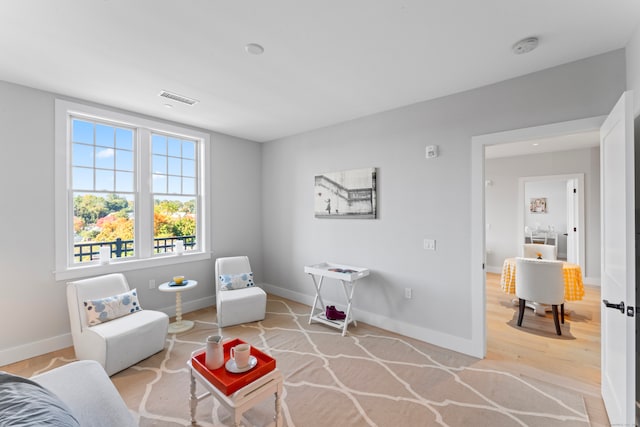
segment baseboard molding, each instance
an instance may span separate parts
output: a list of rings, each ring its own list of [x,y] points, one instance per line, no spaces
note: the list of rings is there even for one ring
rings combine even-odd
[[[0,350],[0,366],[6,365],[69,347],[73,345],[70,332],[58,336],[37,341],[4,350]],[[204,308],[215,306],[215,295],[190,301],[183,301],[182,309],[183,313],[187,313]],[[164,312],[171,317],[176,316],[176,305],[160,308],[154,308],[153,310]],[[215,321],[214,317],[212,311],[212,321]]]
[[[37,341],[3,350],[0,351],[0,366],[11,364],[23,360],[41,355],[68,347],[73,345],[72,342],[72,338],[70,333],[66,333],[61,335]]]
[[[215,296],[210,296],[202,298],[196,300],[184,301],[182,303],[182,310],[183,314],[198,310],[204,308],[211,307],[215,306]],[[160,311],[166,313],[168,316],[173,317],[176,315],[176,308],[175,304],[167,307],[159,308],[154,308],[154,310]]]
[[[451,350],[475,357],[483,357],[477,354],[477,344],[473,343],[471,339],[467,339],[440,332],[410,324],[362,310],[354,308],[353,312],[355,319],[387,331],[393,332]],[[269,284],[263,282],[261,285],[269,295],[271,294],[310,306],[313,305],[314,295],[305,294]],[[344,305],[344,301],[335,301],[325,300],[325,304]]]
[[[485,267],[485,271],[491,273],[501,274],[502,272],[502,266],[498,267],[499,266],[492,266],[486,265]]]
[[[589,277],[585,276],[583,280],[584,284],[587,285],[595,286],[600,287],[601,285],[601,278],[599,277]]]

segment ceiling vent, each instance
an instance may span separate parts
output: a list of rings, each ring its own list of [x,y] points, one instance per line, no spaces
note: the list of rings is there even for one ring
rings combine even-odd
[[[191,106],[199,102],[198,100],[193,99],[180,95],[163,90],[162,90],[159,95],[161,97],[167,98],[168,99],[186,104]]]

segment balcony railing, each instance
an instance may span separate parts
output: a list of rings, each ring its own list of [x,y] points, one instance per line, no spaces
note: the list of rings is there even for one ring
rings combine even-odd
[[[100,242],[78,243],[74,244],[74,258],[75,262],[85,262],[99,259],[99,251],[101,247],[110,247],[111,258],[119,258],[133,256],[134,252],[134,240],[123,240],[119,238],[114,241],[104,242]],[[159,238],[154,238],[154,251],[156,254],[173,252],[174,248],[175,242],[179,240],[183,241],[185,250],[193,249],[196,243],[196,236],[192,235],[190,236],[167,237]]]

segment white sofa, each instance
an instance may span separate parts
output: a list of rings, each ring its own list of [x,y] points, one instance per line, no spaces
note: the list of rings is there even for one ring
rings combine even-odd
[[[103,368],[96,361],[77,361],[26,379],[0,372],[0,425],[6,422],[10,425],[55,425],[59,427],[77,426],[88,427],[133,427],[138,425],[136,421]],[[52,397],[46,390],[53,393]]]

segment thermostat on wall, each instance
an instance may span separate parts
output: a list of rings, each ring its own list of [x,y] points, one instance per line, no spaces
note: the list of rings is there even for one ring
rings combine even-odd
[[[426,158],[433,158],[438,157],[438,146],[434,145],[432,145],[426,147]]]

